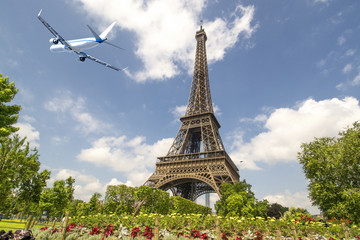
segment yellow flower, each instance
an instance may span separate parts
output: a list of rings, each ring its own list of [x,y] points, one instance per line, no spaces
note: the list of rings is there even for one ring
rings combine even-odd
[[[82,219],[86,218],[84,217],[86,216],[81,216]]]

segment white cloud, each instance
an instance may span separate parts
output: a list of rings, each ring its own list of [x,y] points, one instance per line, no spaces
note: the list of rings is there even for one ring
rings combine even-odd
[[[19,62],[15,60],[11,59],[8,59],[7,61],[7,65],[13,68],[18,67],[19,66]]]
[[[177,106],[173,109],[172,109],[171,113],[172,113],[174,118],[177,120],[181,117],[184,116],[186,111],[187,105],[180,105],[182,106]]]
[[[321,59],[321,60],[316,63],[316,64],[318,67],[322,67],[326,64],[326,60],[325,59]]]
[[[356,50],[352,49],[348,49],[345,54],[347,56],[353,56],[356,52]]]
[[[30,147],[32,148],[36,147],[38,148],[40,146],[38,142],[40,139],[40,133],[29,123],[20,122],[13,125],[16,127],[18,127],[20,128],[18,132],[17,132],[22,138],[25,137],[27,138],[26,141],[30,142]]]
[[[49,101],[44,106],[46,110],[53,112],[59,113],[61,117],[65,117],[68,115],[74,120],[78,122],[78,124],[75,128],[81,132],[86,134],[91,133],[103,133],[112,126],[97,119],[90,114],[85,107],[86,103],[85,99],[81,97],[73,98],[71,91],[58,91],[59,97],[55,97]]]
[[[347,86],[347,85],[343,83],[340,83],[336,85],[336,89],[341,90],[346,90]]]
[[[255,162],[263,162],[269,164],[273,164],[279,162],[285,162],[296,161],[296,156],[300,149],[300,145],[305,142],[310,142],[316,137],[337,136],[338,132],[349,126],[354,122],[360,119],[360,108],[358,100],[352,97],[347,97],[341,100],[336,98],[319,101],[309,99],[298,104],[293,108],[281,108],[274,110],[266,120],[264,127],[265,131],[252,138],[249,142],[244,142],[243,137],[241,132],[234,135],[230,155],[233,160],[239,161],[243,161],[242,168],[255,169],[259,169]]]
[[[240,121],[241,122],[266,122],[267,118],[268,118],[267,115],[263,114],[260,114],[258,115],[254,118],[241,118]]]
[[[184,66],[191,70],[194,57],[195,43],[194,35],[199,25],[201,12],[206,6],[206,0],[177,0],[169,1],[165,0],[137,1],[127,1],[109,0],[105,2],[88,0],[72,0],[81,3],[84,10],[88,12],[91,16],[107,23],[117,20],[118,24],[121,28],[135,33],[135,53],[141,60],[143,64],[143,69],[133,73],[127,72],[127,74],[135,80],[141,82],[148,80],[163,80],[172,77],[180,73],[179,68]],[[208,58],[210,62],[220,60],[224,57],[226,50],[234,46],[239,40],[239,35],[249,38],[257,28],[251,25],[254,14],[254,7],[250,6],[246,7],[238,5],[232,14],[228,15],[227,18],[218,16],[215,20],[205,20],[204,26],[208,36]]]
[[[308,193],[306,192],[297,192],[293,193],[286,189],[284,193],[279,193],[271,195],[268,195],[263,198],[269,201],[269,203],[277,203],[285,207],[291,207],[302,208],[306,209],[312,214],[319,214],[320,210],[312,205],[311,201],[308,197]]]
[[[51,138],[53,139],[51,139],[54,144],[57,145],[61,145],[67,142],[68,142],[68,137],[64,136],[66,137],[55,136],[53,137]]]
[[[214,113],[216,116],[221,116],[222,114],[221,110],[219,106],[213,103],[213,107]]]
[[[346,74],[350,73],[352,69],[352,64],[348,64],[344,66],[346,67],[343,68],[343,72]]]
[[[346,38],[344,36],[340,36],[338,39],[338,45],[340,45],[340,46],[344,44],[346,42]]]
[[[352,85],[359,85],[360,83],[360,70],[358,73],[354,78],[352,82]]]
[[[166,155],[166,154],[174,139],[169,138],[160,140],[151,145],[145,143],[145,138],[141,136],[129,139],[125,136],[119,137],[103,137],[93,142],[91,148],[81,150],[80,154],[77,157],[78,160],[92,163],[99,167],[103,167],[110,168],[115,171],[124,172],[128,179],[128,185],[139,185],[143,184],[151,172],[147,169],[149,168],[153,169],[156,161],[157,157]]]

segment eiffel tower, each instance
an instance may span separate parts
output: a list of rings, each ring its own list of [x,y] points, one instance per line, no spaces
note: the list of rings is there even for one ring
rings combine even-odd
[[[226,152],[222,141],[219,132],[220,125],[215,116],[211,98],[208,72],[206,50],[206,43],[207,37],[202,25],[195,35],[197,42],[193,78],[187,108],[184,116],[180,118],[181,125],[176,137],[166,156],[158,158],[155,171],[145,183],[144,185],[154,187],[166,191],[171,190],[174,196],[179,196],[194,201],[200,196],[207,193],[216,193],[221,198],[220,187],[222,183],[233,183],[239,181],[239,170],[233,162]]]

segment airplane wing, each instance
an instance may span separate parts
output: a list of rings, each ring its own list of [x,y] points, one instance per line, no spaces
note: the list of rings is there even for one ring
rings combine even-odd
[[[54,29],[40,16],[42,11],[41,9],[38,15],[38,18],[45,26],[56,38],[57,39],[64,45],[66,49],[70,50],[74,50],[71,47],[63,37],[54,30],[56,29]]]
[[[113,69],[117,71],[123,71],[128,68],[123,68],[123,69],[113,66],[105,62],[90,55],[84,52],[73,51],[76,53],[81,57],[84,57],[94,61],[105,66]]]

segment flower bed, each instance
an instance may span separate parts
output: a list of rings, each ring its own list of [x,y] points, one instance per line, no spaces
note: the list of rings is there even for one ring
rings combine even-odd
[[[173,214],[169,215],[141,214],[136,217],[128,216],[104,215],[99,214],[93,216],[69,218],[69,224],[66,229],[67,232],[66,239],[105,239],[119,238],[128,239],[135,238],[150,239],[154,238],[171,239],[183,239],[187,238],[212,239],[216,238],[225,240],[236,239],[310,239],[351,239],[360,240],[360,227],[343,220],[318,221],[306,217],[287,221],[270,218],[266,220],[262,218],[253,218],[249,219],[232,217],[228,218],[222,218],[210,215],[205,216],[196,214],[186,215]],[[50,228],[44,228],[43,230],[33,230],[36,239],[49,239],[56,238],[62,230],[57,230]]]

